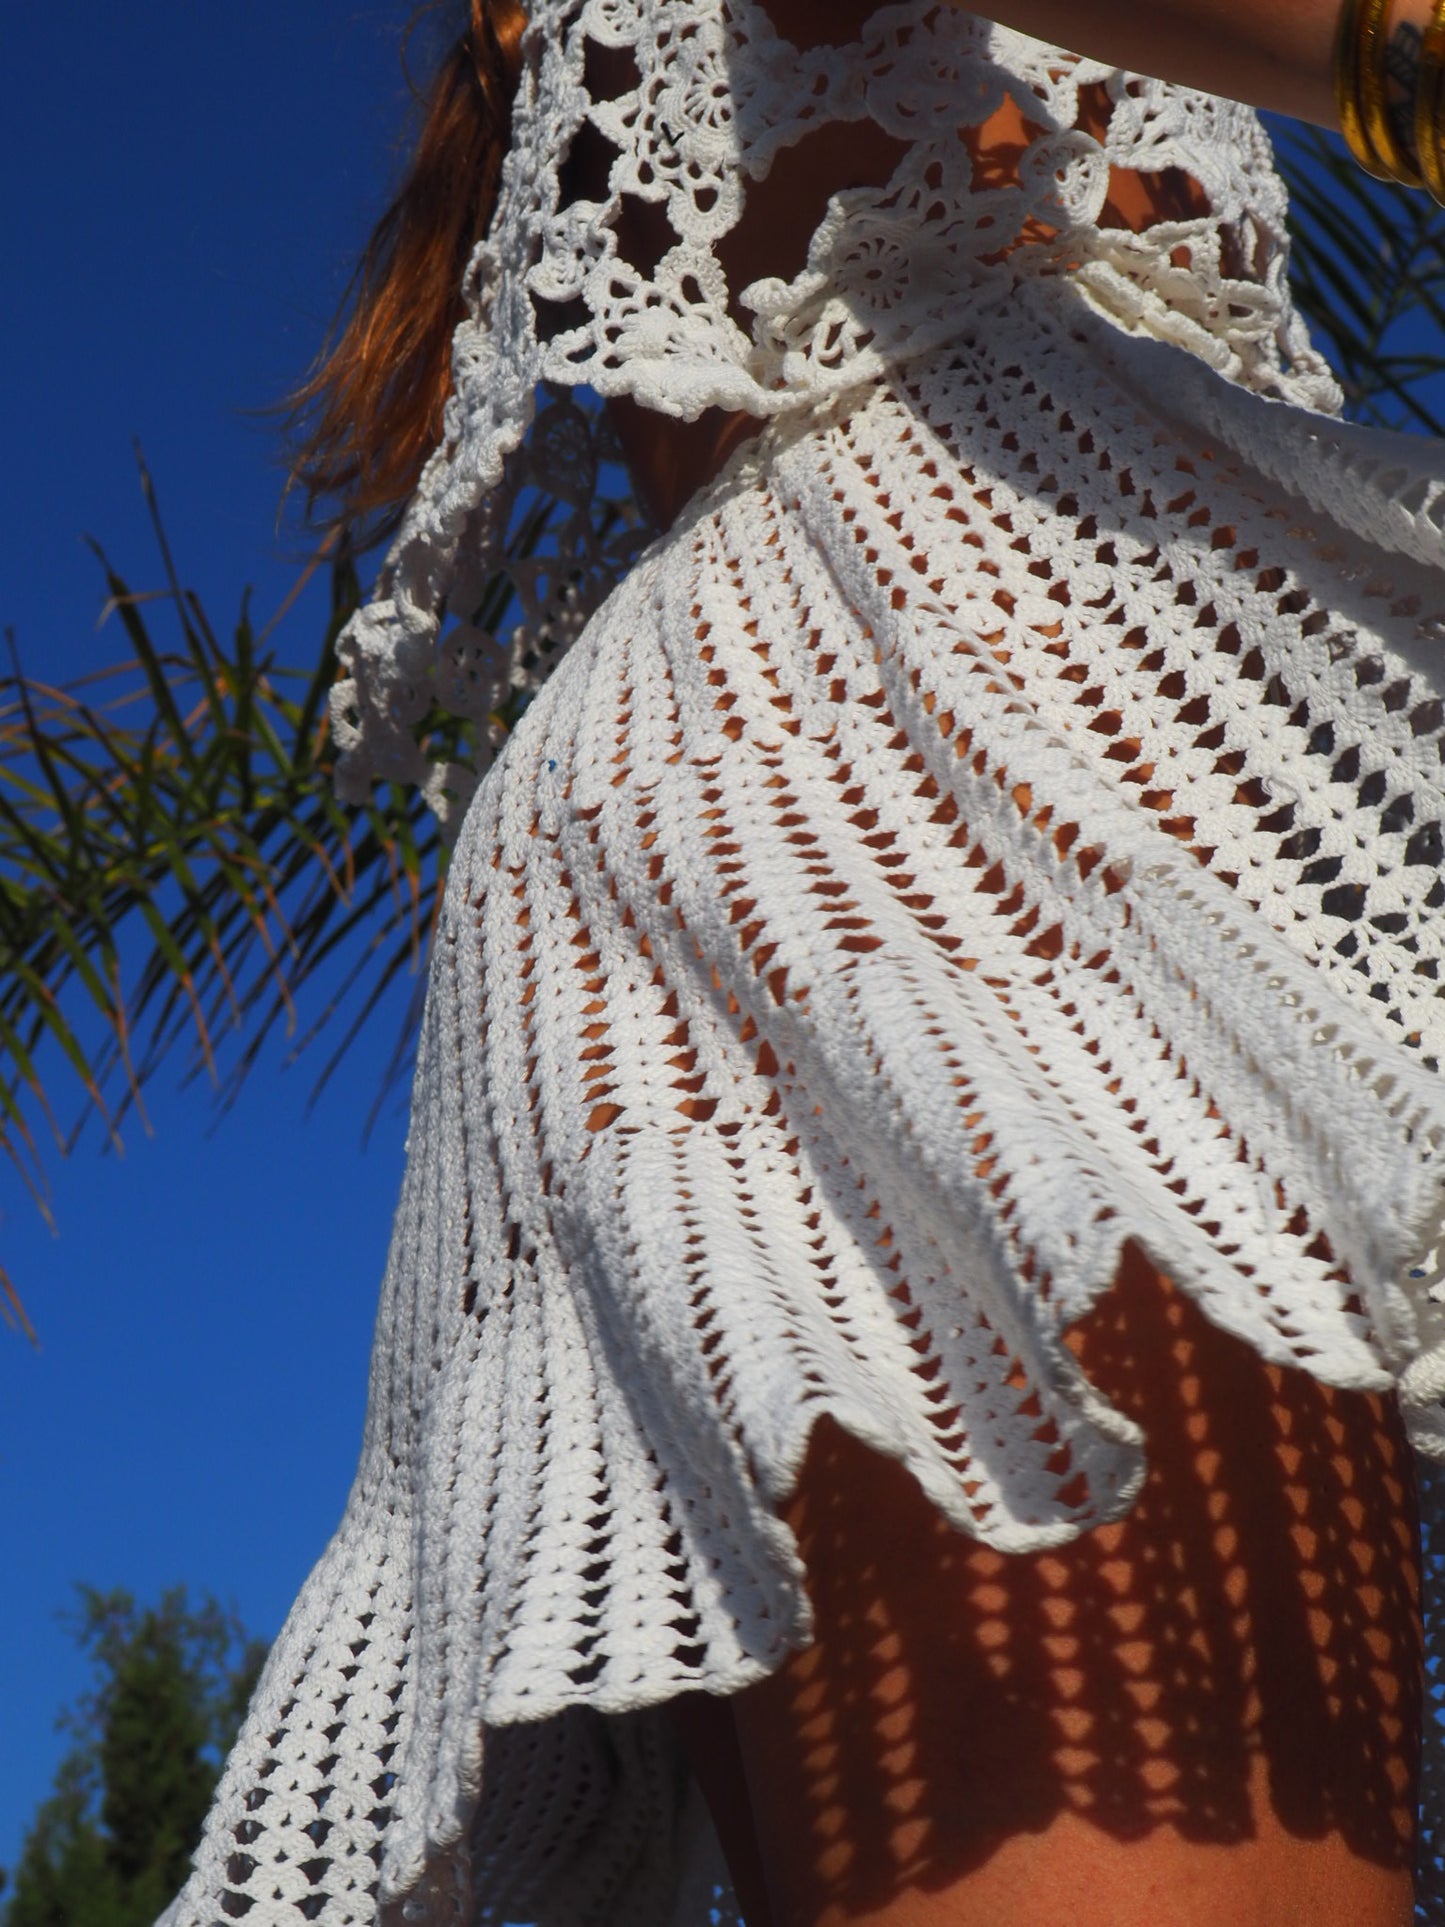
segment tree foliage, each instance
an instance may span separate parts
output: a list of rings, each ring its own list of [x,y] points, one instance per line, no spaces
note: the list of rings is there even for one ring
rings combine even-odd
[[[24,1841],[0,1927],[148,1927],[183,1884],[224,1755],[237,1730],[265,1652],[210,1598],[193,1609],[183,1588],[167,1592],[156,1606],[139,1607],[128,1593],[82,1589],[75,1634],[95,1666],[96,1685],[63,1721],[75,1740]]]

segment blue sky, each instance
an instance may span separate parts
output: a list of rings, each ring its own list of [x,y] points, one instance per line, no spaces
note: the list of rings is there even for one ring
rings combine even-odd
[[[300,540],[276,525],[280,480],[273,426],[255,415],[297,379],[317,346],[392,175],[409,103],[398,57],[408,0],[253,0],[232,9],[150,0],[142,8],[19,6],[6,17],[7,106],[1,124],[5,466],[0,534],[0,611],[33,674],[66,678],[124,652],[119,632],[96,629],[102,582],[81,537],[92,533],[138,587],[160,576],[136,482],[132,440],[144,444],[182,575],[227,624],[248,581],[263,617],[292,583]],[[151,1103],[154,1137],[131,1127],[124,1159],[102,1154],[95,1133],[54,1174],[58,1239],[45,1232],[12,1172],[0,1165],[0,1255],[23,1288],[43,1349],[0,1329],[0,1521],[8,1580],[0,1593],[0,1865],[9,1865],[63,1747],[54,1715],[85,1683],[84,1669],[58,1619],[78,1579],[151,1597],[177,1581],[232,1601],[253,1631],[270,1636],[340,1513],[358,1445],[370,1327],[401,1160],[403,1120],[394,1107],[363,1152],[360,1131],[394,1032],[384,1028],[307,1118],[308,1067],[280,1070],[278,1050],[215,1132],[205,1092],[163,1075]],[[296,658],[314,652],[322,621],[315,597],[286,619]]]

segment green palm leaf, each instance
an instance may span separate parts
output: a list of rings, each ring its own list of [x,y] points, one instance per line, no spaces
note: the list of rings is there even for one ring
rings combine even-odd
[[[1349,413],[1356,419],[1437,435],[1445,433],[1445,217],[1427,195],[1376,181],[1357,167],[1340,138],[1295,122],[1271,122],[1278,161],[1290,192],[1292,241],[1291,282],[1295,299],[1341,380]]]
[[[46,1210],[43,1136],[67,1151],[86,1118],[96,1114],[113,1139],[159,1068],[179,1055],[185,1079],[205,1073],[225,1107],[278,1033],[297,1055],[326,1039],[317,1092],[399,978],[422,972],[440,901],[447,852],[435,819],[414,792],[391,785],[360,811],[345,810],[335,799],[327,698],[336,676],[335,639],[360,598],[355,562],[343,543],[311,565],[330,568],[332,605],[319,648],[298,648],[302,667],[284,665],[273,642],[278,624],[256,637],[245,601],[229,642],[223,642],[175,569],[145,470],[166,587],[138,595],[97,549],[113,611],[132,650],[127,659],[70,685],[47,685],[15,666],[0,681],[0,1148]],[[465,757],[470,726],[438,713],[423,725],[434,754]],[[555,505],[539,499],[521,519],[514,552],[528,555],[547,539]],[[481,618],[501,629],[511,594],[500,577],[485,596]],[[21,1303],[0,1267],[0,1312],[25,1325]],[[623,495],[602,507],[604,523],[633,511]],[[175,633],[170,648],[157,641],[157,616]],[[67,1074],[74,1117],[60,1123]],[[396,1071],[408,1055],[404,1039],[392,1056]]]

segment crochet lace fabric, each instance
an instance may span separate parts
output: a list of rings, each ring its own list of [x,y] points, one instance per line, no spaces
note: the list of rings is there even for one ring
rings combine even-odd
[[[584,385],[690,420],[711,406],[798,418],[951,338],[971,314],[994,307],[1020,279],[1069,275],[1075,290],[1128,329],[1182,344],[1230,380],[1313,407],[1335,407],[1336,389],[1290,311],[1285,280],[1284,199],[1263,134],[1248,110],[1075,59],[949,7],[887,6],[872,17],[860,46],[799,51],[780,40],[753,0],[544,0],[534,8],[496,221],[467,274],[470,318],[458,329],[445,439],[427,468],[371,604],[345,632],[333,712],[343,796],[361,801],[376,777],[422,785],[442,820],[459,818],[500,739],[492,718],[511,692],[534,690],[637,550],[633,533],[600,528],[593,504],[601,464],[577,418],[547,409],[524,447],[541,384]],[[730,291],[714,250],[739,221],[749,184],[764,177],[778,154],[826,123],[868,120],[908,146],[887,186],[849,189],[834,196],[799,275]],[[1139,234],[1097,224],[1112,168],[1185,170],[1202,189],[1201,213]],[[1012,184],[976,190],[959,126],[982,124],[1011,93],[1037,131]],[[563,200],[562,161],[586,120],[617,151],[605,200]],[[625,202],[660,207],[673,243],[647,273],[621,255],[615,230]],[[554,563],[541,567],[524,536],[525,509],[540,487],[566,505]],[[583,83],[591,44],[627,57],[638,85],[617,98],[593,99]],[[517,587],[522,619],[501,637],[478,614],[486,586],[502,571]],[[1104,142],[1076,129],[1081,85],[1104,84],[1113,105]],[[468,719],[471,757],[436,742],[437,711]]]
[[[498,235],[479,258],[448,433],[393,555],[386,593],[350,636],[352,767],[430,779],[443,802],[466,772],[430,776],[425,721],[444,692],[482,688],[473,717],[581,630],[514,730],[462,824],[432,967],[404,1187],[380,1312],[363,1457],[345,1518],[276,1644],[171,1927],[420,1921],[638,1927],[732,1917],[715,1847],[657,1708],[681,1690],[737,1691],[809,1635],[797,1549],[777,1514],[820,1413],[904,1464],[954,1525],[1007,1552],[1048,1547],[1128,1508],[1143,1475],[1138,1431],[1089,1385],[1063,1341],[1135,1239],[1226,1329],[1338,1386],[1399,1390],[1419,1441],[1439,1451],[1445,1370],[1435,1251],[1440,1209],[1445,690],[1438,461],[1428,449],[1300,411],[1333,395],[1288,314],[1277,182],[1248,114],[1084,65],[945,9],[887,8],[852,52],[783,48],[752,6],[538,5]],[[536,382],[585,382],[686,415],[719,401],[772,419],[604,600],[604,530],[576,489],[577,544],[506,649],[466,631],[470,678],[438,639],[446,607],[467,618],[541,455],[523,439]],[[872,116],[910,140],[890,185],[836,195],[799,279],[746,290],[751,335],[732,319],[712,248],[773,153],[819,118]],[[1140,234],[1096,227],[1108,166],[1186,168],[1212,212]],[[1040,129],[1014,187],[973,191],[956,126],[989,116],[1007,89]],[[611,202],[560,206],[557,161],[588,112],[618,148]],[[618,258],[612,226],[622,191],[664,201],[679,242],[647,278]],[[631,51],[636,91],[593,103],[580,86],[586,37]],[[1081,75],[1109,88],[1107,147],[1073,129]],[[532,297],[572,306],[569,325],[539,340]]]

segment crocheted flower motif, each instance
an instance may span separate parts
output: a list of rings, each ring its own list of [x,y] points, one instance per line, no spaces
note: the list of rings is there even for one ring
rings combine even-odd
[[[506,732],[496,690],[529,696],[637,552],[643,533],[621,485],[555,392],[535,429],[538,388],[588,387],[689,419],[714,406],[766,417],[816,410],[955,337],[1023,280],[1048,277],[1126,330],[1180,343],[1234,382],[1310,406],[1333,409],[1337,393],[1291,313],[1285,279],[1284,196],[1250,112],[1079,60],[963,12],[918,1],[879,9],[856,46],[794,49],[751,0],[541,0],[533,8],[497,218],[467,274],[469,311],[457,334],[445,440],[425,473],[371,601],[343,634],[333,710],[342,796],[361,801],[376,778],[418,783],[452,827]],[[834,195],[797,276],[730,289],[715,252],[776,157],[825,124],[870,121],[907,146],[889,182]],[[1183,170],[1199,185],[1201,213],[1138,233],[1097,224],[1111,169]],[[985,123],[1011,95],[1035,133],[1010,184],[976,187],[961,128]],[[603,197],[563,201],[563,165],[586,122],[616,150]],[[674,239],[650,267],[627,260],[618,243],[618,218],[628,198],[657,207]],[[468,623],[485,600],[497,617],[498,661],[485,673],[473,639],[444,640],[448,612]],[[588,43],[624,56],[635,85],[595,99],[584,84]],[[1112,108],[1102,140],[1076,126],[1083,84],[1105,88]],[[541,563],[527,505],[554,487],[566,512],[552,517]],[[563,447],[531,454],[540,432]]]

